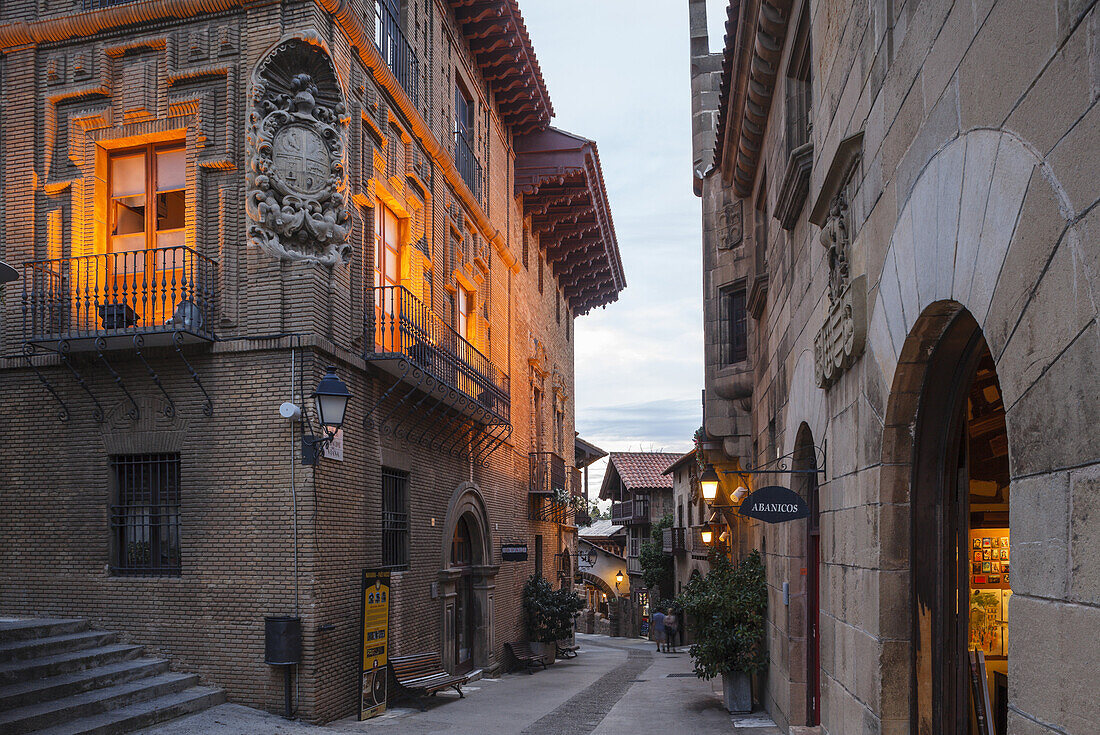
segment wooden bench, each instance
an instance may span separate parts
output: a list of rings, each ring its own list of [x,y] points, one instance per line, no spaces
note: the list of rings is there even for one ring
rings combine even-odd
[[[425,653],[406,656],[390,657],[388,665],[397,685],[396,690],[398,697],[402,696],[416,698],[422,712],[427,708],[424,697],[433,696],[438,692],[450,688],[458,692],[460,698],[465,697],[460,686],[468,681],[467,676],[448,674],[443,667],[438,653]]]
[[[574,645],[562,644],[559,642],[556,648],[556,655],[564,659],[575,658],[579,649],[579,645]]]
[[[546,664],[541,655],[537,655],[532,651],[530,643],[526,642],[511,642],[505,644],[517,662],[523,665],[528,674],[533,673],[532,668],[534,664],[541,665],[545,670]]]

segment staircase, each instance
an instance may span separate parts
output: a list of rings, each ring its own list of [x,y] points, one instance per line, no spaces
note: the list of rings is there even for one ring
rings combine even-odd
[[[14,735],[31,732],[46,735],[112,735],[142,728],[225,702],[223,690],[198,685],[198,676],[169,671],[168,660],[143,656],[142,646],[119,643],[117,633],[91,630],[85,619],[22,619],[0,618],[0,735]]]

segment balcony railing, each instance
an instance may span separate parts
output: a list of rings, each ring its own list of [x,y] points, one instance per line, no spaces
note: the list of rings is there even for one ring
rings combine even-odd
[[[23,291],[23,330],[25,342],[53,342],[116,337],[129,335],[184,334],[213,340],[215,317],[214,287],[218,263],[185,246],[163,248],[33,261],[24,264]]]
[[[684,551],[686,550],[685,541],[685,528],[681,527],[671,527],[663,530],[663,552],[667,554],[671,554]]]
[[[613,523],[619,524],[642,523],[649,521],[649,499],[637,498],[636,499],[612,503],[611,514]]]
[[[568,524],[570,504],[560,501],[553,496],[539,495],[529,495],[529,520],[555,523],[561,525]]]
[[[369,313],[367,328],[368,338],[373,344],[367,355],[367,360],[401,356],[443,384],[460,392],[496,416],[503,424],[509,421],[510,400],[508,377],[495,367],[490,360],[441,319],[434,311],[402,286],[382,286],[374,288],[374,308]]]
[[[482,168],[474,153],[470,143],[461,131],[456,131],[454,135],[455,142],[454,155],[456,166],[460,175],[477,200],[481,202],[481,190]]]
[[[414,51],[406,39],[401,27],[400,20],[388,0],[375,0],[375,30],[374,41],[383,59],[398,82],[408,95],[414,106],[418,106],[418,60]]]
[[[566,485],[566,470],[564,460],[556,454],[551,452],[531,452],[529,456],[529,492],[536,494],[564,494]]]

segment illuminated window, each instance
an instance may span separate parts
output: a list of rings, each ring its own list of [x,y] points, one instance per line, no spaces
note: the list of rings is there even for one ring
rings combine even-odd
[[[400,260],[401,256],[400,233],[400,221],[394,212],[379,200],[375,208],[375,254],[376,286],[395,286],[400,285]]]
[[[475,300],[473,294],[460,286],[457,293],[456,320],[456,331],[471,344],[475,344],[475,321],[474,304]]]
[[[185,149],[180,143],[155,145],[110,153],[108,163],[108,253],[120,254],[113,259],[115,274],[143,272],[148,265],[157,270],[168,270],[182,266],[183,256],[179,249],[186,245],[186,166]],[[146,262],[145,252],[168,248],[177,248],[156,253],[151,263]]]

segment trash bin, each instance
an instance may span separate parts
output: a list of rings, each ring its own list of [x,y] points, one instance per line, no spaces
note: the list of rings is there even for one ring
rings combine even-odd
[[[302,640],[301,617],[265,617],[265,663],[272,665],[293,665],[301,663]]]

